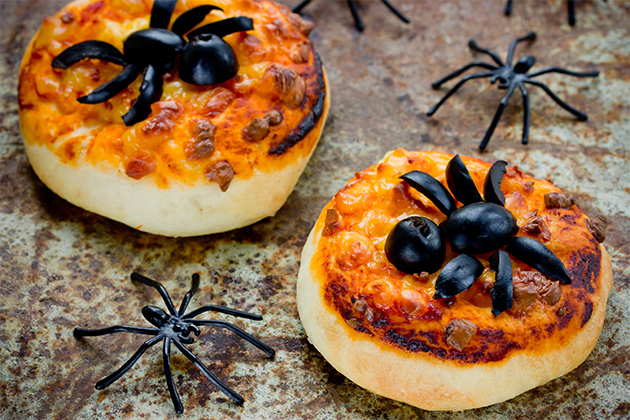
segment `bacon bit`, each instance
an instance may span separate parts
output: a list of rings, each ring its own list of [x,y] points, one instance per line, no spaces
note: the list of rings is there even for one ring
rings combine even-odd
[[[97,82],[100,80],[100,74],[99,69],[95,68],[93,68],[88,71],[88,76],[92,81]]]
[[[264,117],[267,121],[270,127],[271,126],[276,126],[280,124],[283,120],[283,114],[275,110],[270,110]]]
[[[513,279],[513,286],[514,284],[513,295],[514,303],[513,308],[519,311],[526,311],[533,304],[538,296],[549,305],[553,305],[557,303],[561,297],[562,291],[558,282],[547,279],[543,274],[535,270],[528,271],[524,271],[517,269],[514,274]]]
[[[296,108],[303,102],[306,92],[306,84],[303,78],[298,74],[296,70],[276,64],[273,64],[267,68],[266,72],[272,76],[273,84],[284,104],[289,108]]]
[[[226,192],[235,174],[233,169],[231,165],[226,161],[220,161],[213,164],[208,170],[205,175],[209,181],[218,183],[222,192]]]
[[[204,103],[203,112],[207,117],[213,118],[219,115],[225,111],[235,99],[235,94],[231,91],[223,87],[218,87],[204,94],[199,98],[200,103]]]
[[[477,327],[472,321],[461,319],[455,319],[446,326],[444,332],[444,336],[447,343],[458,351],[462,351],[467,345],[471,339],[477,332]]]
[[[540,236],[545,241],[551,240],[552,236],[550,231],[542,217],[537,214],[539,210],[535,209],[535,210],[531,212],[526,215],[526,221],[525,225],[521,227],[521,231],[529,235],[534,236]]]
[[[199,160],[210,156],[214,151],[214,138],[217,127],[209,121],[204,119],[198,119],[194,121],[195,125],[193,131],[193,136],[191,140],[185,143],[184,147],[184,151],[188,160]]]
[[[346,322],[351,328],[356,329],[361,325],[359,321],[357,319],[353,318],[348,318],[347,317]]]
[[[157,112],[157,115],[146,123],[142,128],[143,132],[148,135],[155,135],[172,131],[176,124],[174,120],[181,115],[182,111],[176,101],[160,101],[162,102],[157,102],[151,106],[153,112]]]
[[[565,314],[567,310],[565,306],[561,307],[556,311],[557,316],[561,317]]]
[[[443,313],[437,306],[432,303],[429,302],[427,311],[420,317],[420,319],[428,321],[437,321],[442,319]]]
[[[530,182],[525,182],[523,185],[523,189],[526,193],[530,193],[534,191],[534,186],[535,182],[533,181],[528,181]]]
[[[413,279],[416,281],[424,283],[428,282],[429,278],[429,273],[424,271],[418,274],[413,274]]]
[[[427,307],[427,303],[423,297],[418,291],[414,290],[409,290],[405,289],[401,291],[402,300],[400,308],[404,313],[406,315],[411,316],[423,314],[426,312]]]
[[[322,229],[322,236],[331,236],[337,230],[340,225],[340,216],[336,209],[331,208],[327,210],[323,231]]]
[[[60,17],[60,18],[63,23],[65,24],[69,24],[73,22],[76,17],[76,16],[73,12],[69,11],[65,13]]]
[[[572,195],[564,193],[546,193],[544,196],[545,205],[548,209],[563,208],[565,209],[570,208],[575,205],[575,201]]]
[[[154,171],[157,165],[155,161],[152,157],[146,156],[138,157],[132,159],[127,166],[126,171],[126,175],[134,179],[138,180],[151,173]]]
[[[522,170],[517,166],[513,166],[515,167],[507,167],[506,170],[506,175],[511,178],[517,177],[522,177],[524,174]]]
[[[365,313],[369,306],[366,300],[361,298],[359,298],[354,301],[353,306],[355,310],[356,311],[361,314]]]
[[[603,243],[606,238],[606,231],[608,220],[602,215],[598,215],[593,218],[589,218],[585,220],[586,225],[591,233],[594,237],[599,243]]]
[[[296,14],[293,15],[296,15],[299,30],[303,35],[308,37],[316,25],[311,21],[303,19],[302,17]]]
[[[269,131],[269,124],[267,120],[263,118],[253,118],[242,130],[242,135],[243,139],[249,142],[257,142],[263,140],[267,135]]]
[[[301,41],[295,45],[290,54],[290,57],[294,63],[299,64],[308,62],[310,56],[311,46],[311,42],[307,40],[305,41]]]

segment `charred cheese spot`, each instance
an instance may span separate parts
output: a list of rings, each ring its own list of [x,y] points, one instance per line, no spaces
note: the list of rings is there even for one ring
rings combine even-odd
[[[602,255],[598,243],[586,225],[587,216],[576,206],[566,209],[547,209],[544,194],[562,192],[548,182],[533,179],[516,168],[510,168],[502,184],[507,208],[514,213],[521,226],[528,226],[526,234],[546,239],[545,244],[563,261],[575,282],[571,285],[561,285],[513,258],[515,300],[513,309],[495,318],[491,312],[491,292],[494,275],[489,269],[488,255],[477,256],[487,268],[470,289],[451,299],[433,299],[438,272],[431,274],[409,275],[396,270],[385,257],[383,247],[387,234],[398,221],[413,215],[426,217],[439,224],[445,218],[430,202],[401,183],[398,176],[413,170],[423,170],[443,182],[445,168],[452,155],[435,152],[409,152],[399,149],[385,157],[381,163],[356,174],[335,196],[323,211],[317,226],[322,231],[316,258],[328,262],[323,264],[325,301],[346,319],[350,319],[354,330],[409,352],[425,352],[438,358],[470,363],[501,360],[520,348],[535,351],[540,342],[553,335],[559,340],[567,339],[571,331],[580,329],[590,318],[593,305],[592,295],[602,286],[597,283]],[[471,158],[462,157],[478,189],[482,191],[484,179],[490,164]],[[448,250],[446,258],[447,263],[457,255]],[[340,218],[343,222],[343,227],[335,226]]]

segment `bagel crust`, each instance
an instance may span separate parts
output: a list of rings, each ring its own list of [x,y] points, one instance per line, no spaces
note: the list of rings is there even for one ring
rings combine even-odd
[[[253,18],[254,30],[227,35],[223,38],[234,50],[240,66],[238,74],[227,82],[210,86],[196,86],[182,82],[176,68],[163,76],[163,94],[146,119],[127,128],[121,119],[138,96],[142,79],[141,75],[126,89],[106,102],[93,105],[80,104],[77,100],[110,80],[122,70],[122,66],[96,59],[88,59],[64,69],[52,69],[51,61],[68,47],[87,40],[106,41],[122,52],[124,39],[133,32],[148,27],[153,0],[75,0],[44,22],[23,57],[19,79],[19,114],[25,149],[35,173],[51,190],[75,205],[126,224],[141,231],[170,236],[192,236],[221,232],[245,226],[275,214],[289,196],[319,140],[330,106],[330,97],[324,68],[308,36],[313,26],[286,7],[267,0],[180,0],[176,5],[170,24],[181,14],[197,6],[211,4],[221,7],[223,11],[212,10],[198,26],[236,16]]]
[[[605,317],[607,298],[612,286],[611,262],[605,248],[596,240],[587,223],[589,219],[576,204],[566,208],[547,208],[543,195],[562,192],[548,182],[532,178],[516,168],[508,168],[501,187],[506,199],[506,207],[514,214],[520,227],[519,236],[528,236],[545,244],[565,265],[572,279],[572,284],[558,284],[511,256],[514,284],[514,302],[512,308],[494,317],[491,311],[490,292],[494,275],[489,271],[488,254],[477,256],[486,269],[469,290],[449,299],[433,299],[438,272],[409,275],[399,271],[386,259],[384,247],[388,233],[398,221],[414,215],[426,217],[438,224],[446,218],[428,199],[398,178],[413,169],[427,172],[445,185],[445,168],[452,155],[436,152],[411,152],[398,149],[386,155],[380,163],[360,172],[326,205],[308,238],[303,251],[297,287],[298,310],[309,340],[337,370],[359,385],[373,392],[427,410],[463,410],[486,406],[509,399],[571,371],[585,360],[597,342]],[[479,191],[483,191],[483,180],[491,165],[480,160],[461,156]],[[457,329],[474,331],[458,342]],[[446,263],[458,255],[447,249]],[[531,228],[533,216],[538,216],[538,229]]]

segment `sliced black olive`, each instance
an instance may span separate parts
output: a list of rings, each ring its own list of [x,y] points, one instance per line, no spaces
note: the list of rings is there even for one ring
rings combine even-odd
[[[450,193],[440,182],[430,175],[421,171],[411,171],[401,176],[400,178],[407,182],[412,187],[423,194],[432,201],[435,206],[444,214],[448,217],[457,207],[454,199]]]
[[[429,219],[422,217],[412,216],[397,223],[388,235],[385,246],[385,252],[388,259],[398,270],[410,274],[424,272],[433,273],[440,269],[444,261],[446,246],[445,237],[442,229]]]
[[[492,165],[486,176],[484,183],[484,198],[486,202],[488,202],[503,206],[505,205],[505,197],[501,189],[501,183],[506,171],[507,162],[499,160]]]
[[[151,105],[159,100],[162,95],[162,87],[163,83],[162,76],[156,72],[152,65],[148,65],[143,74],[143,81],[140,89],[140,93],[135,103],[130,109],[122,118],[124,123],[128,126],[130,126],[147,118],[151,112]]]
[[[108,82],[100,86],[87,95],[77,99],[79,103],[90,104],[95,104],[107,101],[128,87],[137,77],[139,72],[136,66],[132,64],[128,64],[121,72]]]
[[[211,85],[224,82],[232,78],[237,74],[239,67],[237,59],[230,45],[218,36],[211,34],[202,34],[192,39],[187,45],[182,52],[179,63],[179,75],[185,82],[197,85]]]
[[[85,41],[69,47],[65,50],[54,59],[51,64],[53,68],[60,68],[64,69],[86,58],[94,59],[98,59],[121,65],[125,64],[123,56],[118,49],[108,43],[101,41]]]
[[[205,25],[191,32],[187,36],[190,41],[201,34],[213,34],[222,38],[228,35],[236,32],[254,30],[253,21],[251,18],[241,16],[239,17],[229,18]]]
[[[204,20],[206,16],[213,10],[217,10],[224,11],[220,7],[212,5],[202,5],[189,10],[180,15],[175,21],[172,26],[171,31],[181,36],[182,36]]]
[[[495,279],[491,292],[492,312],[495,317],[512,307],[513,293],[513,275],[511,261],[509,255],[504,251],[498,249],[489,259],[490,267],[491,271],[495,272]]]
[[[174,9],[177,2],[177,0],[155,0],[153,6],[151,14],[150,27],[153,28],[160,28],[164,29],[168,28],[169,23]]]
[[[442,270],[437,278],[435,286],[436,292],[434,295],[434,299],[448,298],[452,297],[468,289],[483,272],[484,268],[483,264],[473,256],[463,254],[450,261]]]
[[[141,69],[151,64],[159,74],[164,74],[173,68],[177,56],[186,43],[183,38],[176,34],[165,29],[145,29],[132,33],[124,42],[123,47],[125,60],[129,63],[135,64]]]
[[[564,284],[571,284],[572,281],[570,276],[561,260],[557,257],[543,244],[533,239],[526,237],[515,237],[506,245],[506,251],[517,259],[537,270],[544,275],[551,278],[559,281]]]
[[[452,213],[440,226],[445,230],[454,252],[464,254],[479,254],[493,251],[507,244],[518,232],[518,228],[515,217],[509,210],[496,204],[482,202],[468,205],[460,208]]]
[[[457,155],[450,160],[446,168],[446,179],[450,190],[456,199],[465,205],[483,201],[470,174],[459,155]]]

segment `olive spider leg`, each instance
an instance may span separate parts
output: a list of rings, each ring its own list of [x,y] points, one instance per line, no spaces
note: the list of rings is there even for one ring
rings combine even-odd
[[[208,369],[204,364],[185,347],[180,343],[176,340],[172,341],[175,345],[182,353],[186,357],[198,367],[207,378],[225,394],[238,404],[242,404],[244,400],[240,395],[227,386],[213,374]]]
[[[171,339],[167,336],[164,341],[163,350],[163,355],[164,371],[168,389],[174,406],[177,414],[183,414],[183,405],[179,396],[174,382],[171,367],[170,354]]]
[[[358,13],[358,12],[355,0],[347,0],[347,2],[351,11],[353,18],[354,18],[356,27],[358,31],[363,31],[364,29],[364,25]]]
[[[504,14],[507,16],[511,15],[512,9],[513,0],[508,0],[505,9]]]
[[[124,123],[128,126],[132,125],[147,118],[151,112],[151,104],[155,103],[161,98],[163,91],[163,84],[162,75],[157,72],[153,66],[149,64],[143,73],[143,81],[140,88],[140,93],[135,103],[130,109],[122,118]],[[168,309],[171,310],[172,302]],[[170,313],[175,314],[175,312]]]
[[[480,47],[475,41],[476,40],[470,40],[469,43],[469,47],[475,51],[483,53],[490,55],[493,60],[501,67],[505,66],[505,65],[497,54],[497,53],[491,50]]]
[[[444,83],[458,76],[466,71],[471,68],[476,67],[480,67],[491,70],[496,70],[497,67],[481,61],[477,61],[466,65],[458,70],[431,84],[433,89],[437,89]]]
[[[184,297],[180,305],[178,313],[179,317],[183,316],[191,299],[198,290],[200,279],[199,274],[195,273],[192,276],[192,283],[190,289]]]
[[[243,339],[247,341],[265,353],[270,356],[274,356],[275,352],[272,348],[263,343],[241,329],[230,323],[224,321],[212,320],[193,320],[190,322],[197,326],[212,326],[221,327],[230,330]]]
[[[502,99],[496,112],[494,116],[490,126],[487,131],[479,146],[479,150],[483,151],[486,147],[496,127],[512,93],[513,93],[516,86],[515,84],[511,84],[508,89],[508,91]]]
[[[532,78],[541,75],[549,73],[558,73],[565,74],[577,77],[596,77],[599,75],[599,71],[585,72],[575,72],[561,68],[557,67],[551,67],[529,74],[528,73],[528,78]]]
[[[96,383],[94,387],[98,390],[101,390],[109,386],[127,372],[149,348],[161,341],[164,337],[158,334],[157,336],[145,341],[132,357],[125,362],[119,369],[110,375]]]
[[[536,39],[536,33],[534,32],[530,32],[530,33],[522,37],[514,39],[511,43],[509,47],[508,55],[507,60],[507,65],[511,67],[512,67],[512,63],[515,49],[516,45],[520,42],[527,41],[529,40],[532,41]]]
[[[174,9],[177,2],[177,0],[155,0],[153,6],[151,13],[150,26],[152,28],[158,28],[167,29]]]
[[[170,297],[168,293],[162,284],[158,282],[148,278],[134,271],[131,275],[131,279],[133,280],[154,288],[158,290],[164,301],[171,315],[177,315],[177,312]]]
[[[495,72],[487,72],[483,73],[479,73],[467,76],[463,78],[452,88],[451,88],[441,100],[427,112],[427,116],[432,116],[443,103],[454,93],[466,82],[469,80],[479,78],[488,77],[492,76]]]
[[[521,91],[523,99],[524,117],[523,123],[522,142],[524,145],[528,144],[529,127],[530,121],[530,116],[529,97],[528,92],[523,84],[519,82],[518,86]]]
[[[409,19],[405,16],[386,0],[381,0],[389,9],[390,11],[396,15],[399,19],[405,23],[410,23]]]
[[[183,320],[184,319],[188,320],[208,311],[212,311],[247,319],[256,320],[260,321],[260,320],[264,319],[259,315],[233,309],[215,305],[205,305],[183,316]]]
[[[292,12],[296,13],[300,13],[302,9],[308,5],[312,0],[305,0],[303,1],[292,9]]]
[[[212,5],[202,5],[191,9],[181,14],[175,21],[172,26],[171,31],[181,36],[182,36],[204,20],[207,15],[213,10],[217,10],[224,11],[220,7]]]
[[[130,85],[137,77],[139,72],[137,66],[128,63],[121,72],[108,82],[101,85],[87,95],[77,99],[78,102],[85,104],[95,104],[104,102],[112,98]]]
[[[540,82],[532,80],[525,80],[524,82],[540,87],[559,105],[566,110],[575,116],[581,121],[585,121],[589,118],[587,115],[573,108],[559,98],[544,84]]]
[[[79,43],[70,47],[65,50],[54,59],[51,64],[53,68],[65,69],[78,62],[87,58],[92,59],[97,59],[120,65],[126,64],[122,53],[115,47],[108,43],[101,41],[90,40]]]

